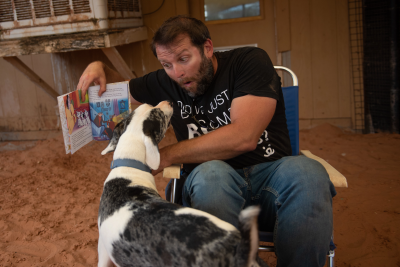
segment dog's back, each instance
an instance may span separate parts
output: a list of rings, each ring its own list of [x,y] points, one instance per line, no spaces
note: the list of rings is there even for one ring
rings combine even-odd
[[[245,212],[241,214],[240,222],[242,234],[232,226],[210,215],[204,216],[202,212],[170,203],[164,200],[152,189],[140,186],[129,187],[130,180],[119,178],[110,181],[105,184],[99,211],[99,220],[100,236],[108,240],[103,240],[104,243],[112,242],[112,249],[110,255],[119,266],[254,266],[256,254],[250,255],[252,250],[252,240],[251,230],[256,220],[258,212],[257,208],[252,208],[252,212]],[[115,224],[110,224],[115,228],[119,228],[118,236],[110,235],[110,230],[108,226],[104,227],[103,223],[115,216],[119,216],[119,220],[127,220],[120,228]],[[130,212],[131,217],[120,216],[125,210]]]

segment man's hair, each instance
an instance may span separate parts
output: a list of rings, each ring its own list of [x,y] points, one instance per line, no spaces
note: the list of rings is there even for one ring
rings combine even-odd
[[[165,21],[156,32],[152,40],[151,47],[153,54],[157,57],[156,49],[156,45],[168,46],[174,43],[177,37],[182,34],[187,35],[190,39],[192,44],[199,49],[200,53],[203,54],[203,50],[204,44],[207,39],[211,39],[208,29],[203,22],[197,19],[183,15],[178,15],[170,18]]]

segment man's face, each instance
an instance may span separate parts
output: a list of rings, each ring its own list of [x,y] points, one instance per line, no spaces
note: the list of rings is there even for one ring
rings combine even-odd
[[[211,83],[214,73],[212,58],[212,50],[206,54],[199,51],[197,47],[193,46],[188,36],[179,36],[173,45],[167,46],[156,45],[157,57],[169,77],[175,81],[183,90],[187,92],[190,97],[196,97],[204,94],[206,90]]]

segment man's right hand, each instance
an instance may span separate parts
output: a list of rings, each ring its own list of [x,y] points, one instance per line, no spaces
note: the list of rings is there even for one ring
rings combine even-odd
[[[88,65],[88,66],[83,73],[80,78],[79,82],[77,86],[77,90],[81,90],[82,102],[83,100],[84,102],[86,93],[90,85],[93,83],[96,85],[100,85],[100,89],[98,93],[99,97],[100,96],[106,91],[106,82],[105,65],[101,61],[97,61]]]

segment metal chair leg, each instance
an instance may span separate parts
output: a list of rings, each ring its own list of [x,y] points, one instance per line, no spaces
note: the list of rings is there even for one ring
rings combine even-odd
[[[334,267],[334,260],[335,252],[334,250],[330,250],[328,254],[329,262],[329,267]]]
[[[176,179],[173,179],[173,183],[171,183],[171,197],[170,199],[172,203],[175,203],[176,187]]]

